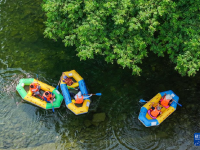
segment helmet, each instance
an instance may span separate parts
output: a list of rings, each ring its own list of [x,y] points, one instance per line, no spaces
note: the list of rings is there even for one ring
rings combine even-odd
[[[161,110],[161,107],[159,106],[157,106],[157,110]]]
[[[29,86],[32,88],[34,88],[34,86],[32,85]]]
[[[62,78],[66,79],[69,77],[65,76]]]
[[[50,94],[47,92],[45,92],[45,95],[48,96]]]
[[[173,97],[169,94],[167,94],[166,96],[166,100],[167,99],[171,100],[172,98]]]
[[[78,97],[81,97],[81,91],[78,92]]]

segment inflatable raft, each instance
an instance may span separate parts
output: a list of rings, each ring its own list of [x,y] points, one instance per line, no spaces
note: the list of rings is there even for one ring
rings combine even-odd
[[[177,107],[177,105],[179,98],[172,90],[170,90],[168,91],[160,92],[149,101],[141,108],[138,119],[147,127],[153,126],[157,126],[162,123],[165,119],[175,111]],[[152,106],[156,106],[157,104],[165,94],[170,94],[172,97],[173,101],[169,107],[167,108],[160,105],[162,109],[161,110],[162,114],[161,114],[156,118],[151,116],[150,114],[150,110],[153,102],[156,103]]]
[[[29,87],[30,84],[34,82],[38,83],[41,87],[41,90],[45,91],[49,91],[55,94],[55,101],[53,102],[53,106],[54,108],[58,108],[60,107],[63,100],[63,97],[59,91],[55,88],[40,81],[33,78],[23,78],[25,79],[20,79],[19,83],[16,88],[16,89],[22,98],[22,99],[26,100],[26,101],[31,103],[44,109],[52,109],[52,104],[45,101],[41,99],[34,96],[32,96],[32,94],[30,90],[26,91],[24,87],[27,85]]]
[[[79,87],[80,91],[81,91],[82,95],[87,94],[88,94],[88,92],[84,81],[82,77],[74,70],[66,72],[64,72],[61,78],[60,86],[61,88],[62,93],[64,97],[65,103],[68,109],[72,111],[75,115],[79,115],[82,114],[87,113],[90,105],[90,98],[84,99],[84,101],[81,107],[77,106],[73,103],[71,98],[70,95],[68,88],[70,89],[70,87],[73,88]],[[72,84],[73,85],[67,87],[66,83],[62,81],[64,80],[63,77],[66,76],[70,78],[73,78],[76,82]]]

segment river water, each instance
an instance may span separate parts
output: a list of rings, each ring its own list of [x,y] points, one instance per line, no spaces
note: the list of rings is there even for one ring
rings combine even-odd
[[[199,149],[194,146],[194,133],[199,133],[200,121],[199,100],[200,90],[200,76],[199,72],[195,77],[182,77],[174,70],[174,66],[167,58],[159,58],[153,54],[149,53],[149,58],[144,59],[142,66],[143,71],[141,76],[133,76],[130,69],[125,69],[115,64],[107,64],[102,57],[97,57],[93,60],[81,61],[76,55],[75,47],[64,47],[61,41],[57,42],[47,39],[43,36],[45,16],[41,9],[42,0],[0,0],[0,38],[1,42],[0,51],[0,112],[0,149],[70,149],[74,150],[91,149],[127,150],[131,149],[136,150],[149,150],[153,149],[157,150],[164,149],[170,150],[177,149],[182,150]],[[58,83],[61,73],[72,69],[76,70],[84,79],[90,93],[102,93],[101,97],[93,96],[89,112],[84,115],[76,116],[66,108],[64,101],[60,109],[56,109],[54,114],[51,110],[44,110],[28,103],[21,102],[21,98],[15,89],[20,79],[31,77],[36,78],[37,73],[40,80],[55,87]],[[143,104],[139,103],[140,98],[150,100],[156,93],[172,89],[180,98],[179,102],[183,107],[178,106],[177,110],[159,126],[147,128],[138,120],[139,111]],[[97,124],[87,126],[86,122],[91,122],[95,113],[105,113],[106,117],[104,121]]]

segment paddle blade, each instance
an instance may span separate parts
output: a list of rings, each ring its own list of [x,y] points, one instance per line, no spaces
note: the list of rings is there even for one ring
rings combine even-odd
[[[182,105],[178,103],[177,104],[182,107]]]
[[[57,91],[59,89],[59,85],[57,85],[56,87]]]
[[[146,101],[142,99],[141,98],[139,102],[144,103],[142,102],[146,102]]]
[[[51,102],[52,104],[52,110],[54,113],[54,109],[53,102]]]
[[[180,106],[182,107],[182,105],[177,102],[173,99],[172,100]]]
[[[101,93],[97,93],[94,95],[101,96]]]

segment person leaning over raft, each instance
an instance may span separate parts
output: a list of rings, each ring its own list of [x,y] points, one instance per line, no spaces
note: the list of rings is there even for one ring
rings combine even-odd
[[[37,83],[33,83],[35,82],[31,83],[29,87],[30,87],[30,91],[31,91],[33,96],[39,95],[40,94],[39,91],[41,88],[41,86]]]
[[[85,98],[86,99],[92,96],[92,94],[88,95],[88,96],[84,96],[81,94],[81,91],[78,92],[76,95],[75,94],[70,92],[70,94],[72,97],[74,97],[75,100],[72,100],[73,103],[75,103],[75,104],[82,104]],[[75,96],[74,96],[75,95]]]
[[[167,94],[165,94],[164,98],[161,99],[160,104],[165,107],[169,106],[172,102],[172,96],[169,94],[165,95]]]
[[[154,104],[153,102],[150,110],[150,114],[154,117],[156,117],[162,113],[161,110],[161,106],[160,108],[159,104],[155,107],[153,107],[153,103]]]
[[[43,97],[43,101],[44,100],[49,103],[52,103],[54,100],[55,96],[52,92],[46,91],[43,93],[42,99]]]

